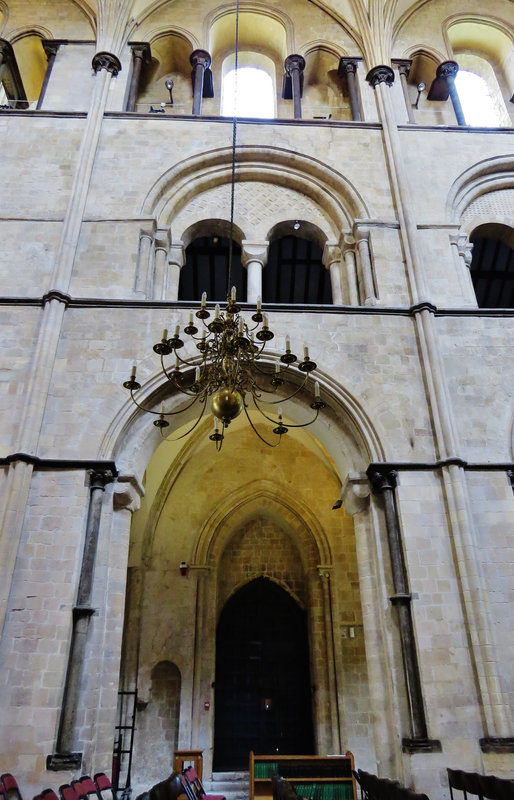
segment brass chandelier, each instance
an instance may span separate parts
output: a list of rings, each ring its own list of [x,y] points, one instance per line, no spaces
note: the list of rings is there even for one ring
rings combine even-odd
[[[203,293],[200,306],[195,315],[202,329],[201,334],[191,311],[188,324],[183,330],[199,353],[186,359],[179,354],[185,344],[178,324],[173,335],[170,339],[166,328],[160,340],[152,348],[160,356],[162,373],[171,386],[190,400],[185,407],[175,411],[164,411],[164,403],[159,411],[144,407],[135,396],[141,386],[136,377],[136,366],[132,367],[131,377],[122,385],[129,390],[135,406],[157,417],[153,423],[160,431],[163,438],[170,438],[163,432],[171,425],[167,418],[179,415],[196,405],[200,412],[193,425],[174,440],[183,438],[193,431],[203,418],[210,397],[215,429],[208,438],[215,442],[217,451],[221,450],[227,426],[243,411],[251,427],[261,441],[270,447],[277,447],[288,428],[302,428],[314,423],[325,404],[321,399],[319,383],[315,380],[313,389],[314,395],[310,406],[315,412],[314,417],[305,423],[284,425],[281,404],[299,394],[307,385],[310,373],[316,369],[316,363],[310,359],[308,347],[304,345],[303,360],[299,361],[291,349],[290,338],[286,337],[285,350],[271,372],[263,367],[266,343],[275,337],[269,326],[267,316],[262,310],[261,298],[257,298],[257,308],[251,319],[253,324],[249,324],[240,313],[241,309],[236,300],[236,288],[231,285],[236,167],[237,117],[233,116],[232,130],[231,197],[227,294],[226,306],[223,311],[216,303],[213,320],[207,306],[207,295]],[[271,443],[260,434],[250,416],[249,410],[250,404],[273,426],[272,431],[279,439]],[[277,391],[294,369],[294,364],[304,377],[300,385],[286,397],[275,399]],[[238,44],[239,36],[239,0],[236,0],[235,39],[235,92],[237,97]],[[167,366],[164,359],[174,353],[175,366]],[[271,414],[274,406],[278,406],[275,419]],[[272,407],[266,414],[262,405]]]
[[[131,378],[122,384],[130,391],[132,400],[138,408],[157,417],[153,423],[165,438],[164,431],[170,424],[167,418],[181,414],[198,403],[199,416],[191,427],[176,439],[184,438],[196,428],[204,415],[209,397],[214,418],[214,429],[209,438],[216,443],[217,450],[221,450],[227,426],[243,411],[256,435],[268,446],[276,448],[289,428],[302,428],[314,423],[325,403],[321,400],[319,382],[314,382],[314,396],[310,406],[315,412],[314,418],[304,423],[284,426],[281,403],[293,398],[306,387],[310,374],[318,366],[310,359],[308,347],[304,346],[303,360],[298,362],[297,356],[292,352],[289,337],[286,337],[286,348],[271,372],[258,363],[263,358],[266,344],[275,337],[269,327],[267,315],[262,312],[261,301],[257,300],[257,309],[250,319],[254,324],[250,326],[241,314],[236,301],[236,290],[233,286],[225,308],[215,305],[214,318],[209,322],[211,315],[206,305],[206,292],[202,296],[201,304],[195,315],[203,327],[201,335],[191,312],[188,325],[184,327],[184,332],[194,343],[201,357],[183,358],[179,352],[186,344],[180,335],[180,326],[176,325],[174,335],[169,339],[167,329],[163,330],[162,337],[152,348],[160,356],[162,373],[175,390],[192,399],[185,407],[175,411],[155,410],[143,407],[134,394],[142,387],[136,378],[136,366],[132,367]],[[273,395],[283,383],[294,364],[303,375],[302,382],[288,397],[264,400],[263,395]],[[249,414],[250,402],[266,420],[274,425],[272,432],[278,436],[278,441],[269,442],[259,433]],[[276,419],[262,409],[263,405],[278,406]],[[175,366],[167,366],[164,359],[174,353]]]

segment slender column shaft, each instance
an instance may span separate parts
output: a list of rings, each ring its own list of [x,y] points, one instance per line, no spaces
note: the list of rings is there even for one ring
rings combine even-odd
[[[135,111],[139,89],[143,65],[148,62],[150,55],[150,46],[146,43],[132,45],[133,66],[126,111]]]
[[[305,62],[304,57],[294,54],[287,57],[285,61],[285,68],[287,73],[291,78],[293,105],[294,119],[302,119],[301,107],[302,88],[303,76],[302,74],[305,67]]]
[[[80,683],[87,642],[87,637],[90,617],[95,611],[90,607],[91,601],[103,495],[106,483],[112,480],[112,472],[93,472],[91,478],[89,502],[84,549],[76,605],[73,611],[73,625],[68,667],[56,748],[57,753],[69,753],[73,750],[76,715],[80,692]]]
[[[415,123],[415,119],[409,93],[408,78],[412,61],[410,60],[395,61],[396,65],[397,63],[400,77],[400,81],[403,94],[409,123]]]
[[[437,68],[436,73],[437,78],[442,78],[446,80],[448,86],[450,98],[452,103],[458,126],[466,126],[466,122],[455,83],[455,79],[459,68],[457,62],[453,61],[442,62]]]
[[[201,50],[195,50],[190,57],[190,62],[193,69],[192,79],[193,83],[193,100],[192,115],[201,115],[202,102],[204,87],[204,74],[206,69],[210,67],[211,63],[211,56],[207,51]]]
[[[167,268],[167,274],[165,282],[163,300],[175,301],[178,300],[179,294],[180,272],[186,261],[185,248],[183,242],[178,242],[170,246]]]
[[[43,45],[47,58],[47,66],[42,86],[36,108],[41,109],[45,96],[48,85],[55,61],[58,50],[61,43],[48,40],[43,40]],[[1,77],[1,68],[0,70],[0,79]]]
[[[252,242],[247,240],[243,240],[241,257],[243,266],[247,268],[247,302],[255,304],[258,297],[262,297],[262,272],[267,262],[269,242]]]
[[[154,299],[161,300],[165,299],[168,257],[170,246],[170,228],[157,230],[155,240],[155,263],[153,273],[153,285],[148,287],[147,296]]]
[[[143,297],[147,297],[149,278],[151,271],[151,262],[153,251],[154,234],[149,231],[145,231],[141,233],[140,239],[137,268],[136,272],[135,293]]]
[[[345,264],[345,274],[348,293],[348,300],[350,305],[359,306],[359,300],[358,285],[355,253],[354,249],[346,243],[343,251],[343,255]],[[352,237],[352,243],[354,243]]]
[[[383,499],[394,589],[396,594],[390,599],[397,610],[401,645],[410,721],[412,739],[427,740],[427,730],[412,619],[411,610],[411,597],[409,592],[407,576],[395,503],[394,492],[396,485],[396,473],[392,471],[385,473],[376,471],[370,475],[374,492],[382,495]]]
[[[356,80],[357,62],[355,59],[347,58],[341,58],[338,71],[340,75],[346,74],[350,103],[351,115],[353,121],[361,121],[362,117],[357,86]]]
[[[330,711],[330,721],[332,740],[332,747],[335,752],[341,752],[341,746],[339,728],[339,715],[336,668],[335,667],[335,659],[331,610],[330,574],[325,568],[321,568],[320,574],[323,596],[324,615],[325,627],[325,637],[327,652],[327,676],[329,689]]]
[[[329,269],[330,273],[332,296],[332,301],[334,305],[343,305],[343,297],[341,281],[341,251],[338,245],[332,245],[328,243],[325,246],[322,258],[322,262],[325,267]]]
[[[370,254],[369,239],[369,229],[356,228],[354,235],[357,243],[357,250],[359,255],[360,271],[362,279],[363,298],[363,304],[368,306],[375,305],[377,301],[374,285],[373,276],[373,272]]]

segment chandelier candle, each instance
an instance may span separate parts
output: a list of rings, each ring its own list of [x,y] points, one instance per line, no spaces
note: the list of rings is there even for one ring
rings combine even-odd
[[[216,303],[213,320],[207,308],[207,295],[203,293],[199,310],[194,315],[203,329],[200,335],[192,313],[184,332],[197,353],[183,358],[179,353],[186,344],[180,337],[180,325],[176,325],[174,336],[168,339],[168,330],[164,329],[161,341],[153,346],[154,352],[160,356],[163,376],[171,384],[173,392],[178,392],[188,400],[186,406],[174,411],[165,411],[163,404],[159,413],[144,406],[135,396],[142,386],[136,379],[136,366],[132,367],[131,378],[122,385],[130,391],[132,400],[138,408],[155,416],[154,425],[160,429],[162,437],[167,439],[164,429],[170,426],[169,418],[179,415],[195,405],[198,409],[198,417],[188,430],[174,439],[184,438],[196,428],[205,413],[209,398],[214,419],[214,429],[209,437],[220,451],[229,423],[244,412],[253,431],[267,446],[276,447],[289,428],[283,425],[282,406],[273,417],[273,407],[297,396],[306,388],[309,375],[317,366],[309,357],[308,347],[304,346],[304,360],[295,364],[297,357],[291,350],[290,339],[286,336],[286,350],[273,365],[264,361],[266,343],[276,336],[269,327],[268,315],[263,313],[260,300],[249,324],[241,314],[236,299],[236,288],[232,287],[224,310]],[[270,442],[260,433],[250,415],[250,410],[255,410],[273,426],[271,431],[278,436],[278,441]],[[325,403],[321,400],[319,382],[315,381],[314,397],[309,407],[316,413],[308,422],[288,425],[295,428],[307,427],[316,420]],[[293,385],[290,393],[277,398],[277,390],[289,378]],[[165,358],[175,353],[175,366],[171,371],[165,362]]]

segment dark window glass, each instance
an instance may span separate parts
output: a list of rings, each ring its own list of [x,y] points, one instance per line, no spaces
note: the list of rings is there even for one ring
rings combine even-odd
[[[227,299],[229,252],[229,239],[224,237],[210,236],[195,239],[186,249],[186,264],[181,268],[178,300],[199,301],[203,292],[206,291],[208,299],[223,302]],[[241,247],[234,242],[230,284],[236,286],[238,299],[243,303],[246,299],[246,291],[247,285],[246,272],[241,263]]]
[[[488,237],[472,237],[473,245],[471,268],[471,275],[479,308],[514,308],[514,250],[506,243],[500,239]]]
[[[263,271],[263,302],[268,303],[301,304],[332,304],[332,297],[330,275],[322,263],[322,250],[315,242],[293,236],[287,236],[273,242],[270,246],[267,265]]]

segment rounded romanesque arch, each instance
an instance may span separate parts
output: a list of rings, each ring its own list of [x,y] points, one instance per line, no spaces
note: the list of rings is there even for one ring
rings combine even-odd
[[[287,204],[286,198],[280,200],[283,192],[295,194],[295,199],[301,202],[302,195],[310,210],[315,205],[326,220],[324,227],[329,225],[335,232],[350,228],[355,218],[367,218],[373,215],[364,199],[350,181],[340,173],[323,165],[319,160],[274,147],[239,146],[237,152],[237,169],[238,181],[236,185],[239,206],[239,194],[243,192],[251,194],[256,183],[273,186],[272,195],[277,203]],[[142,216],[157,218],[159,228],[165,228],[177,224],[176,219],[183,209],[204,193],[213,192],[221,187],[228,193],[231,176],[232,148],[224,148],[187,159],[164,173],[149,191],[141,209]],[[287,183],[287,189],[279,187],[282,182]]]

